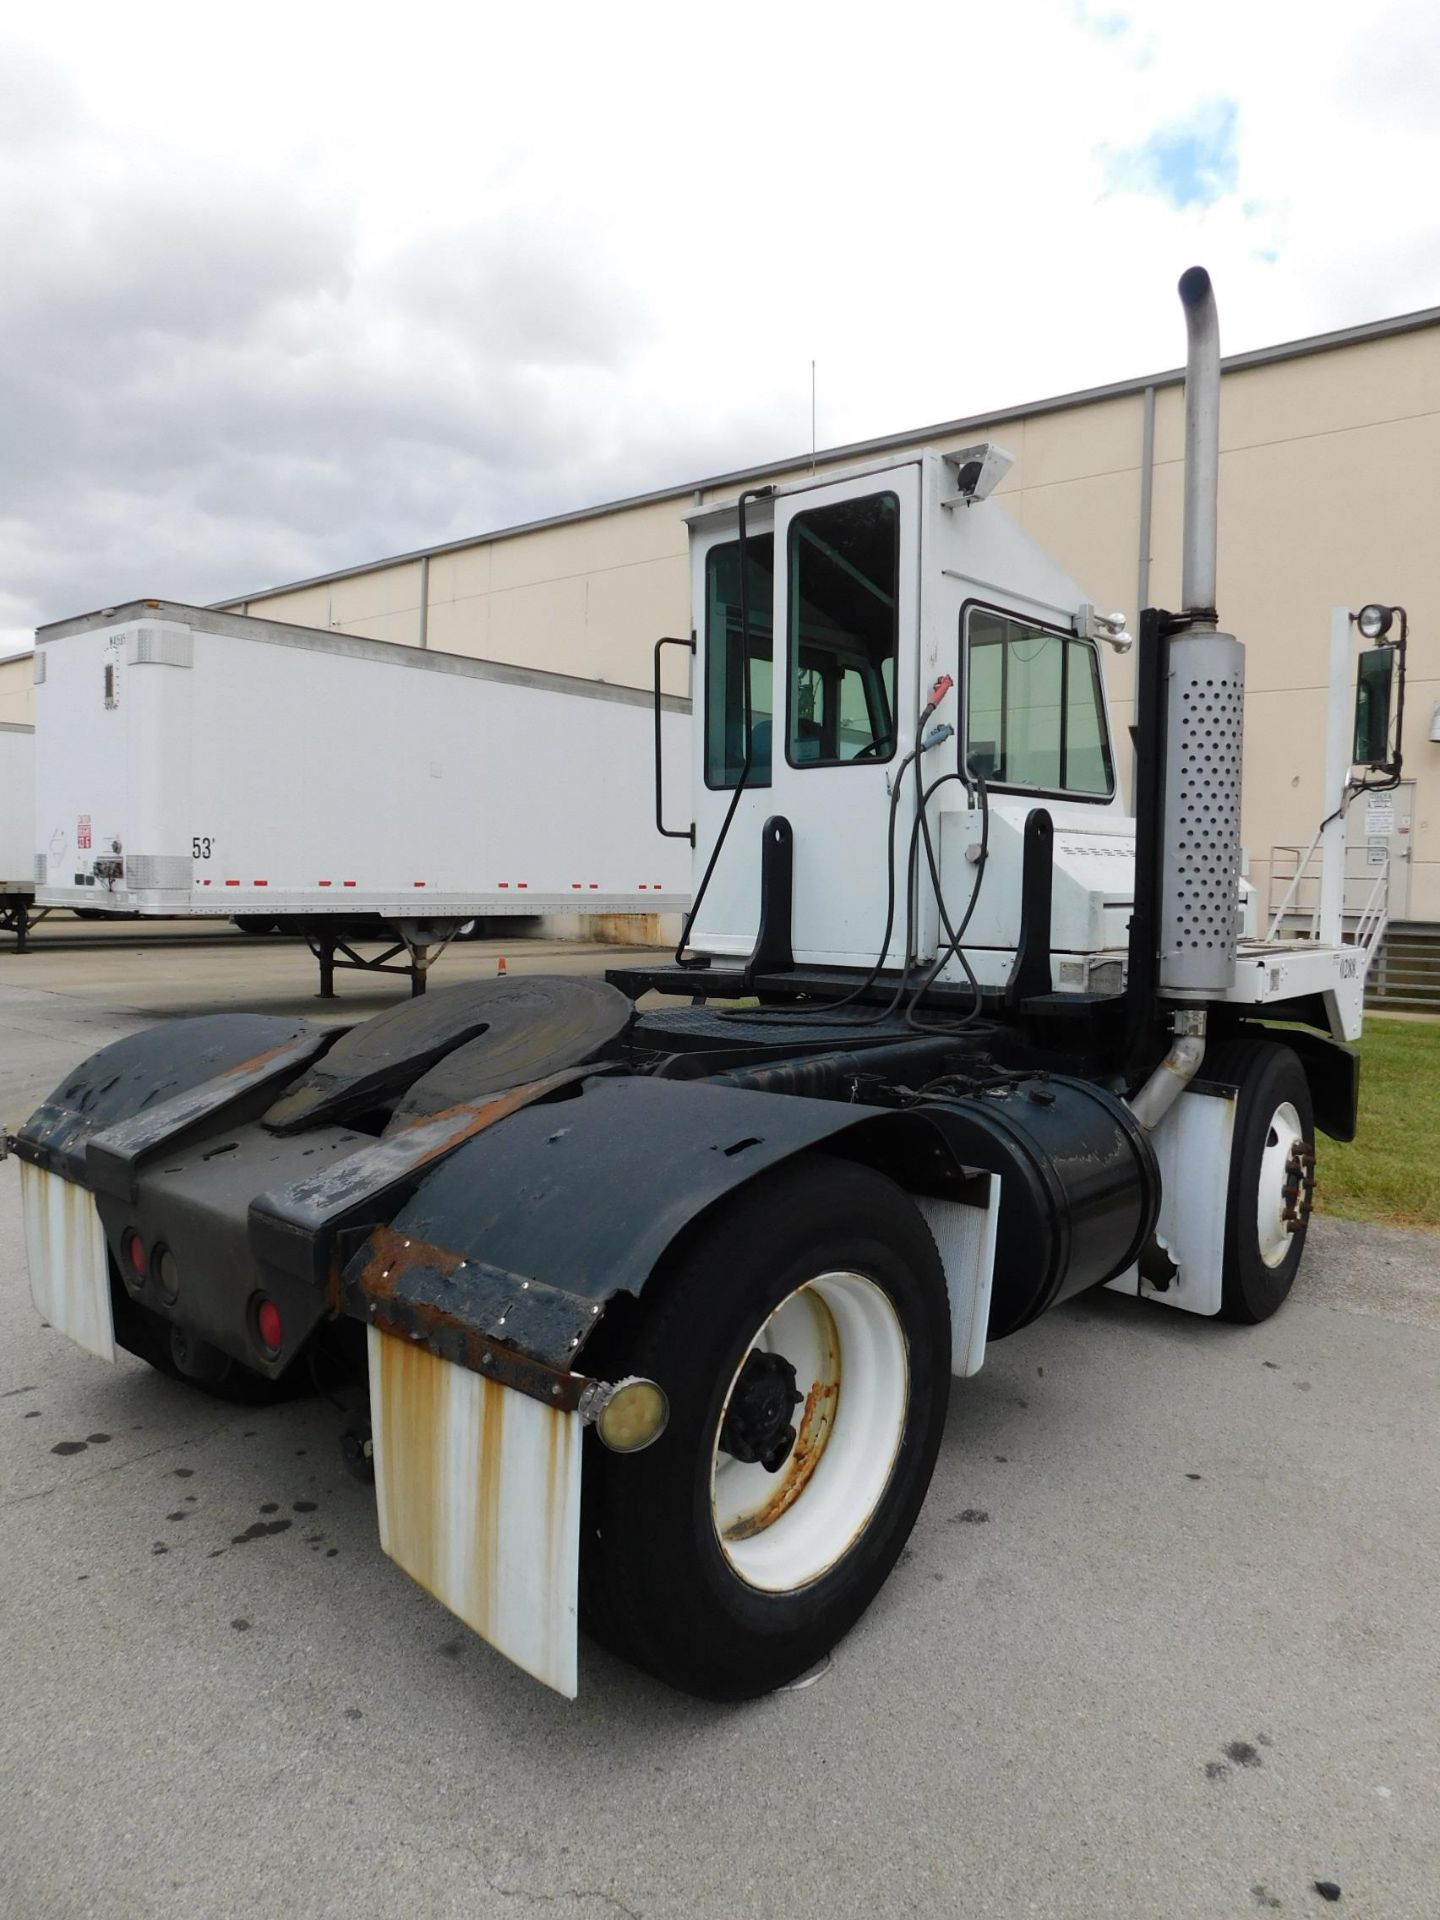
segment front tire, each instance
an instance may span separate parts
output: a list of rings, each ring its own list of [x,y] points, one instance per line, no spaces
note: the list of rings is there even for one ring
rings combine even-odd
[[[1238,1042],[1224,1062],[1227,1077],[1233,1076],[1238,1084],[1227,1203],[1221,1317],[1242,1324],[1259,1324],[1276,1312],[1290,1293],[1303,1256],[1314,1184],[1314,1122],[1311,1098],[1304,1070],[1292,1049],[1272,1042]]]
[[[623,1357],[624,1371],[654,1378],[670,1397],[671,1425],[650,1450],[629,1456],[606,1454],[593,1439],[582,1577],[588,1621],[611,1645],[672,1686],[710,1699],[737,1700],[765,1694],[811,1668],[858,1620],[890,1572],[913,1526],[933,1471],[949,1399],[950,1319],[943,1270],[929,1230],[904,1192],[870,1168],[808,1155],[766,1175],[707,1213],[670,1269],[654,1279]]]

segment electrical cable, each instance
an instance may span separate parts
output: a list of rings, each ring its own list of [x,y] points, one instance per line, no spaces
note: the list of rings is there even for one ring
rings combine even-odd
[[[867,976],[852,990],[840,998],[787,1008],[759,1009],[726,1009],[721,1017],[729,1018],[789,1020],[798,1017],[831,1012],[854,1003],[868,991],[883,970],[894,924],[895,910],[895,825],[905,774],[922,749],[917,746],[902,758],[893,783],[887,823],[887,898],[886,915],[879,957]],[[868,1024],[863,1021],[841,1024]]]
[[[970,769],[980,797],[981,837],[974,882],[959,928],[952,929],[945,907],[939,870],[928,826],[927,811],[930,795],[950,778],[969,785],[960,771],[941,776],[922,796],[921,815],[930,874],[948,944],[937,956],[928,974],[920,983],[906,1009],[906,1024],[917,1032],[945,1035],[979,1023],[983,1007],[983,993],[961,943],[976,908],[987,864],[990,814],[987,785],[982,774]],[[924,1023],[916,1017],[918,1007],[952,957],[959,959],[974,997],[970,1011],[958,1020],[940,1025]]]
[[[886,847],[887,902],[885,923],[878,958],[862,982],[837,999],[786,1008],[726,1010],[721,1018],[784,1022],[817,1014],[831,1014],[862,999],[883,972],[895,919],[895,859],[894,832],[905,774],[925,751],[951,737],[954,731],[947,723],[925,735],[924,731],[939,704],[954,684],[949,674],[938,677],[917,720],[917,744],[902,758],[893,783],[887,822]],[[869,1026],[889,1017],[903,994],[912,964],[914,878],[918,830],[923,820],[923,800],[912,825],[907,856],[907,892],[906,951],[899,986],[879,1018],[868,1016],[839,1022],[845,1026]],[[915,781],[919,792],[918,769]]]

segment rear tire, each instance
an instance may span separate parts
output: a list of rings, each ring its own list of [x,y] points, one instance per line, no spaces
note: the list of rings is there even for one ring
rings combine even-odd
[[[623,1371],[653,1377],[668,1394],[672,1420],[660,1440],[641,1454],[610,1455],[592,1435],[582,1576],[587,1626],[637,1664],[678,1689],[712,1699],[737,1700],[765,1694],[811,1668],[858,1620],[890,1572],[913,1526],[933,1471],[949,1399],[950,1319],[943,1269],[928,1229],[906,1194],[869,1168],[808,1155],[764,1176],[708,1212],[668,1271],[655,1277],[623,1354]],[[788,1415],[798,1435],[773,1473],[740,1440],[746,1409],[763,1425],[766,1387],[793,1365],[798,1403]],[[741,1392],[741,1374],[758,1351],[768,1359]]]
[[[1310,1092],[1300,1060],[1288,1047],[1267,1041],[1241,1041],[1224,1051],[1216,1077],[1234,1078],[1238,1085],[1227,1202],[1221,1317],[1242,1324],[1258,1324],[1274,1314],[1288,1296],[1303,1257],[1313,1186],[1315,1130]]]
[[[233,917],[233,923],[240,931],[253,936],[263,936],[273,934],[279,930],[279,923],[272,917],[256,915],[239,915]]]

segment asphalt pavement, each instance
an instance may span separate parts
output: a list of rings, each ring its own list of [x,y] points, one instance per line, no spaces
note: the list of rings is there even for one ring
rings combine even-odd
[[[876,1603],[813,1684],[737,1709],[695,1703],[582,1643],[580,1700],[567,1704],[510,1667],[403,1576],[379,1551],[372,1497],[340,1468],[337,1411],[321,1398],[259,1413],[211,1402],[124,1357],[108,1368],[42,1326],[29,1301],[14,1167],[0,1181],[0,1913],[17,1916],[642,1916],[647,1920],[838,1915],[1109,1916],[1351,1915],[1356,1920],[1435,1920],[1440,1902],[1440,1237],[1316,1220],[1295,1298],[1261,1329],[1221,1327],[1103,1293],[1083,1298],[994,1349],[981,1376],[955,1386],[939,1469],[909,1551]],[[0,957],[0,1120],[16,1122],[80,1056],[162,1013],[225,1005],[313,1007],[304,951],[238,940],[231,948]],[[510,967],[609,965],[615,950],[507,953]],[[400,985],[349,978],[335,1018],[390,1002]],[[456,965],[494,972],[497,947],[474,942]]]

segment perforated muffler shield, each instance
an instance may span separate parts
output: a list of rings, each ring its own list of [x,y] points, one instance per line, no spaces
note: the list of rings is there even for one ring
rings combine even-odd
[[[1230,635],[1182,635],[1170,641],[1164,827],[1164,878],[1161,916],[1160,987],[1183,991],[1223,991],[1232,985],[1238,922],[1244,675],[1244,647]]]

